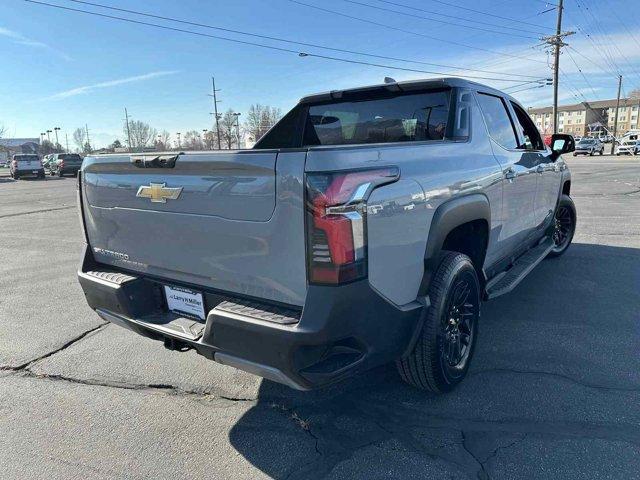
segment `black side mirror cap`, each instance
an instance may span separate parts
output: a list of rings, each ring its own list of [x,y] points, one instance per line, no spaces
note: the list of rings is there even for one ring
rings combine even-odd
[[[551,142],[552,156],[554,161],[561,155],[567,153],[573,152],[575,149],[575,141],[572,135],[565,134],[553,134],[551,138]]]

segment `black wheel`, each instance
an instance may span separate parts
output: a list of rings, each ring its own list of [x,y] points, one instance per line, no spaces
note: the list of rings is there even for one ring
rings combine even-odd
[[[436,393],[442,393],[450,391],[460,383],[466,375],[472,358],[478,334],[478,322],[480,310],[480,288],[476,271],[471,261],[466,255],[455,252],[444,252],[431,282],[428,293],[432,305],[425,311],[421,334],[413,350],[408,356],[397,361],[397,368],[403,380],[413,386]]]
[[[601,157],[604,153],[604,148],[600,151],[599,155],[600,154]]]
[[[59,177],[63,177],[63,174],[61,170],[59,169],[57,172],[57,176]]]
[[[550,257],[556,257],[562,255],[569,247],[572,241],[575,231],[577,216],[575,206],[571,198],[567,195],[562,195],[559,202],[555,215],[553,234],[554,247],[549,254]]]
[[[594,150],[591,150],[589,154],[589,156],[594,156],[595,152]]]

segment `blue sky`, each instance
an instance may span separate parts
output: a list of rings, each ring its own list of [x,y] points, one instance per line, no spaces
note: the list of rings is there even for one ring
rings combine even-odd
[[[15,0],[1,0],[0,5],[0,121],[7,129],[5,136],[37,136],[42,131],[58,126],[67,134],[86,123],[97,147],[122,137],[125,105],[132,118],[149,122],[153,127],[173,133],[211,127],[210,76],[215,74],[222,102],[219,108],[245,112],[252,103],[268,104],[288,110],[303,94],[381,82],[386,75],[399,79],[430,77],[434,75],[323,60],[95,17]],[[94,0],[99,3],[233,29],[316,44],[457,67],[446,68],[369,58],[251,38],[109,11],[64,0],[42,0],[50,3],[131,18],[302,51],[423,70],[512,79],[512,74],[551,77],[544,48],[539,47],[538,32],[553,33],[556,15],[543,0],[308,0],[299,1],[355,17],[350,19],[285,0],[204,1],[200,0]],[[640,87],[640,14],[637,0],[566,0],[564,28],[578,32],[566,40],[573,47],[562,56],[560,97],[563,103],[615,97],[617,70],[625,76],[624,92]],[[551,104],[551,86],[514,93],[526,106]],[[392,4],[396,3],[455,17],[438,16]],[[515,83],[479,79],[502,89]],[[509,33],[503,34],[464,28],[461,24]],[[497,73],[469,72],[458,67],[493,71]],[[405,15],[372,8],[367,5],[404,12]],[[503,56],[500,52],[526,57],[530,60]],[[467,22],[463,19],[494,24],[498,27]],[[519,18],[519,23],[495,17]],[[415,16],[455,23],[450,25]],[[486,16],[463,8],[487,12]],[[442,1],[462,7],[445,6]]]

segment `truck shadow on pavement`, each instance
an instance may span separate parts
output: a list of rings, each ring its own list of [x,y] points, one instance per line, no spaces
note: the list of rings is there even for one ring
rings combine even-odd
[[[507,478],[515,476],[561,478],[606,475],[621,478],[637,475],[638,460],[628,461],[622,451],[603,458],[611,445],[631,445],[634,458],[640,458],[640,326],[640,249],[575,243],[562,258],[545,260],[513,292],[483,305],[479,341],[468,377],[458,389],[447,395],[437,396],[410,388],[401,382],[393,366],[384,366],[348,381],[318,391],[298,392],[265,380],[261,385],[256,404],[235,424],[229,435],[234,448],[261,471],[274,478]]]

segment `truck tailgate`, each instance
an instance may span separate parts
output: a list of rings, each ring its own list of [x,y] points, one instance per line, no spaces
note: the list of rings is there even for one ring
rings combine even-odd
[[[193,153],[180,155],[172,168],[149,162],[155,155],[146,155],[147,168],[140,156],[122,155],[87,157],[83,165],[83,200],[88,240],[97,261],[175,281],[296,305],[303,305],[306,288],[303,187],[305,152],[290,153],[241,151],[237,152]]]

